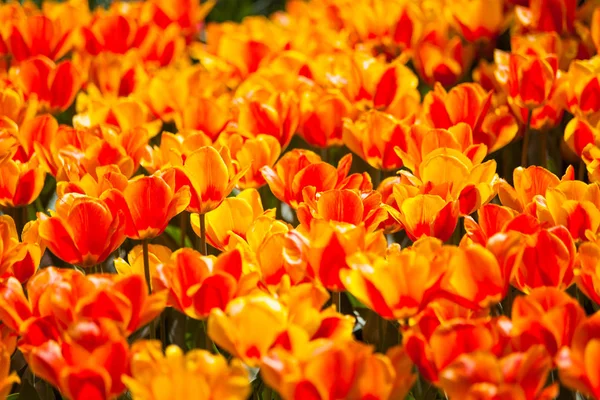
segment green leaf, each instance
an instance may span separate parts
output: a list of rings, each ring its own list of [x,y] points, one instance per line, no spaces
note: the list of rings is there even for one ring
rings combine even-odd
[[[175,243],[180,243],[181,235],[181,230],[177,227],[173,225],[168,225],[166,229],[165,228],[165,233],[170,237],[172,238]],[[185,247],[193,247],[193,245],[189,236],[186,236],[185,241]]]
[[[6,400],[17,400],[19,398],[20,394],[19,393],[16,393],[12,394],[6,397]]]

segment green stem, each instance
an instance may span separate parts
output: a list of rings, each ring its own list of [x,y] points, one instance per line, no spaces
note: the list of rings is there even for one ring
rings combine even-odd
[[[187,227],[187,220],[189,217],[188,212],[184,211],[180,214],[179,218],[180,222],[180,248],[184,248],[185,247],[185,243]]]
[[[151,280],[149,262],[149,251],[148,246],[149,244],[147,239],[142,240],[143,255],[143,259],[145,279],[147,284],[148,289],[148,293],[150,294],[152,293],[151,284]],[[154,340],[156,335],[155,328],[155,323],[153,320],[149,325],[150,340]]]
[[[335,305],[336,309],[337,312],[342,313],[341,306],[342,306],[341,301],[341,292],[334,291],[331,293],[332,299],[332,303]]]
[[[206,225],[205,214],[199,214],[200,226],[200,234],[198,244],[198,251],[203,255],[207,255],[206,233]]]
[[[524,135],[522,151],[521,160],[521,166],[525,168],[527,167],[528,157],[528,153],[530,138],[530,127],[532,116],[532,111],[531,108],[528,112],[527,120]]]
[[[548,133],[546,132],[542,132],[540,133],[541,137],[540,145],[541,159],[541,165],[543,168],[547,168],[547,149]]]

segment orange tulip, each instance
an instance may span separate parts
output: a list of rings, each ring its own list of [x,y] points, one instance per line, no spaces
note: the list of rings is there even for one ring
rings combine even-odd
[[[600,86],[600,57],[595,56],[589,60],[575,60],[570,64],[567,75],[569,84],[566,88],[566,104],[570,112],[578,117],[587,119],[596,122],[598,118],[600,110],[600,98],[598,97],[597,90]]]
[[[186,354],[178,347],[174,345],[168,346],[163,353],[161,343],[156,341],[138,341],[131,347],[131,376],[123,376],[123,381],[135,398],[142,398],[152,400],[164,399],[166,394],[179,398],[192,398],[198,396],[205,398],[218,398],[234,400],[246,400],[251,388],[248,372],[240,361],[234,358],[230,363],[220,354],[214,355],[204,350],[192,350]],[[160,386],[155,384],[161,382]]]
[[[129,347],[127,341],[120,333],[118,329],[110,320],[102,319],[89,321],[82,321],[71,324],[61,337],[52,337],[36,338],[29,336],[25,336],[20,344],[20,348],[33,373],[59,389],[67,398],[75,400],[99,400],[116,397],[126,389],[121,380],[121,376],[129,371]],[[25,328],[40,332],[43,326],[35,326],[36,320]]]
[[[585,242],[578,247],[577,260],[574,271],[575,275],[575,279],[578,287],[585,295],[596,303],[600,303],[600,282],[598,279],[598,275],[596,272],[597,267],[600,262],[600,247],[597,242]]]
[[[502,204],[511,208],[519,212],[523,212],[527,208],[529,208],[534,199],[538,195],[545,196],[547,189],[555,187],[560,183],[560,179],[546,169],[536,166],[531,166],[527,168],[518,167],[514,170],[513,175],[514,188],[503,180],[500,181],[499,190],[499,196]]]
[[[349,149],[369,163],[372,167],[383,170],[392,170],[401,168],[403,165],[402,161],[395,152],[393,148],[398,147],[406,151],[407,132],[409,128],[408,126],[395,119],[392,115],[382,112],[372,110],[360,115],[358,119],[354,122],[348,119],[344,120],[344,129],[343,134],[344,142]]]
[[[451,23],[457,26],[463,37],[468,41],[472,42],[483,39],[492,40],[496,38],[500,33],[504,24],[504,2],[501,0],[494,0],[490,2],[482,0],[461,0],[452,2],[447,6],[451,15]]]
[[[443,270],[438,269],[439,264],[434,264],[424,255],[410,249],[406,249],[401,252],[392,252],[385,257],[358,253],[347,258],[351,269],[340,270],[340,278],[346,289],[364,304],[371,308],[383,318],[401,320],[414,316],[431,297],[438,288],[443,275]]]
[[[570,388],[592,397],[596,397],[600,396],[600,386],[598,376],[600,370],[596,366],[595,361],[599,350],[600,338],[598,334],[600,326],[600,314],[596,313],[588,318],[579,325],[579,329],[575,332],[572,342],[560,350],[556,357],[556,363],[558,367],[561,383]]]
[[[82,93],[78,95],[77,106],[77,113],[73,118],[73,127],[80,129],[92,129],[99,126],[105,130],[107,125],[113,128],[119,128],[122,133],[129,132],[142,133],[149,139],[157,135],[161,129],[162,123],[160,120],[156,119],[147,105],[132,97],[121,97],[113,99],[99,95],[97,97],[91,96],[87,96]],[[145,149],[146,144],[141,136],[135,144]]]
[[[356,226],[347,223],[313,219],[308,226],[301,225],[295,230],[288,232],[284,253],[284,257],[290,268],[300,274],[304,273],[310,278],[322,283],[326,288],[333,290],[343,290],[344,286],[340,278],[340,270],[349,269],[347,257],[360,251],[367,251],[383,255],[386,244],[385,238],[380,231],[368,233],[363,225]]]
[[[410,370],[411,364],[403,355],[401,348],[391,348],[387,356],[373,353],[373,349],[365,344],[353,341],[339,342],[328,340],[320,340],[304,344],[303,352],[291,353],[283,349],[273,349],[261,364],[261,373],[266,383],[272,387],[285,399],[321,399],[334,397],[352,399],[400,399],[406,395],[415,379]],[[393,361],[399,362],[402,366],[392,365]],[[324,371],[331,371],[327,375]]]
[[[15,372],[10,373],[11,357],[12,352],[8,350],[4,344],[0,343],[0,398],[6,399],[11,392],[13,385],[21,382],[18,376]]]
[[[231,119],[231,113],[229,106],[231,99],[227,95],[215,96],[213,97],[202,98],[192,97],[186,105],[175,117],[176,124],[180,131],[186,132],[197,131],[202,132],[214,141],[223,133]],[[165,96],[162,92],[156,96]],[[262,132],[252,132],[257,134]]]
[[[90,320],[109,319],[119,328],[123,335],[128,336],[142,326],[150,322],[164,309],[166,301],[166,293],[155,293],[148,296],[144,279],[141,275],[135,274],[124,276],[107,274],[101,275],[86,276],[74,270],[67,270],[50,267],[44,269],[29,281],[27,286],[29,299],[36,318],[42,320],[51,317],[59,329],[66,327],[73,322]]]
[[[145,277],[145,273],[143,261],[143,245],[137,245],[127,254],[127,260],[120,258],[115,258],[113,263],[118,274],[125,276],[136,274]],[[170,260],[172,252],[168,247],[159,245],[149,244],[148,249],[149,266],[151,282],[157,274],[157,266],[166,263]]]
[[[319,195],[312,196],[309,188],[303,194],[306,201],[300,204],[297,210],[297,217],[300,223],[306,226],[310,226],[312,219],[320,219],[356,225],[364,224],[368,231],[373,231],[377,229],[380,223],[384,221],[388,215],[384,208],[381,207],[381,195],[377,192],[365,193],[361,194],[349,189],[334,189],[323,192]]]
[[[167,169],[173,166],[183,166],[186,158],[194,151],[202,147],[212,145],[211,139],[201,132],[192,131],[182,132],[175,134],[164,131],[161,135],[160,145],[148,149],[148,156],[141,160],[141,164],[148,172],[153,174],[160,170]]]
[[[456,83],[472,63],[473,54],[473,49],[467,44],[463,44],[460,38],[456,36],[449,39],[447,29],[442,25],[438,25],[423,36],[415,47],[415,56],[414,61],[418,72],[422,79],[427,83],[431,85],[435,82],[439,82],[446,87],[451,86]]]
[[[53,141],[46,147],[36,146],[36,154],[44,156],[40,159],[53,176],[60,180],[76,181],[75,175],[83,176],[87,173],[96,178],[96,171],[98,167],[112,165],[116,165],[122,174],[129,178],[134,175],[139,167],[142,158],[146,157],[148,150],[146,146],[148,139],[147,131],[143,128],[137,128],[121,132],[110,126],[103,126],[92,128],[72,128],[65,126],[60,126]]]
[[[14,222],[11,217],[3,214],[0,218],[0,276],[7,274],[15,277],[22,283],[26,282],[36,272],[41,260],[43,252],[45,248],[41,246],[33,223],[26,225],[22,235],[22,241],[19,240],[19,236]]]
[[[277,139],[282,149],[286,148],[298,128],[300,117],[299,101],[294,93],[274,93],[267,96],[260,97],[258,94],[254,97],[246,98],[239,98],[233,101],[237,107],[237,125],[240,131],[247,132],[254,135],[263,134],[269,135]]]
[[[217,258],[210,256],[204,256],[193,250],[184,248],[173,253],[170,261],[157,267],[158,281],[155,280],[154,285],[160,289],[169,289],[169,304],[189,316],[196,319],[205,319],[213,309],[224,310],[233,299],[250,293],[256,286],[258,279],[257,274],[245,271],[241,254],[238,249],[223,253]]]
[[[439,385],[445,392],[449,399],[521,399],[551,400],[557,397],[559,390],[558,382],[546,387],[544,387],[552,368],[552,360],[542,345],[536,345],[525,352],[515,353],[502,357],[497,356],[485,351],[478,351],[460,356],[441,373]]]
[[[37,101],[42,109],[53,111],[64,111],[73,103],[74,99],[82,84],[79,73],[73,64],[69,61],[63,61],[57,64],[42,55],[38,57],[31,58],[21,63],[12,69],[10,74],[14,74],[14,81],[17,87],[21,88],[26,98],[30,101]]]
[[[315,91],[308,91],[304,93],[300,100],[300,119],[298,132],[307,143],[322,148],[326,148],[332,146],[338,146],[342,144],[343,118],[350,116],[352,109],[352,105],[345,96],[338,91],[334,90],[330,90],[323,93]]]
[[[564,140],[572,151],[578,156],[583,158],[588,164],[593,163],[589,156],[595,151],[591,148],[597,147],[600,142],[600,134],[598,131],[598,127],[591,124],[585,120],[575,117],[566,125],[564,133]],[[592,174],[592,178],[593,180],[596,175]]]
[[[165,172],[162,177],[158,175],[136,177],[130,181],[126,188],[122,192],[114,189],[104,193],[101,197],[111,208],[115,208],[123,213],[125,226],[125,235],[130,238],[138,240],[145,240],[159,236],[166,228],[172,218],[186,209],[190,202],[191,195],[188,187],[181,187],[175,192],[167,182],[175,180],[175,170]]]
[[[108,52],[118,54],[124,54],[132,48],[140,46],[147,33],[147,28],[144,34],[138,27],[133,19],[123,15],[119,15],[115,13],[108,13],[106,14],[97,14],[91,22],[89,26],[84,26],[82,30],[82,34],[85,39],[85,50],[92,55],[97,55],[102,52]]]
[[[175,187],[177,191],[183,186],[189,186],[191,193],[191,199],[187,211],[204,214],[218,207],[221,203],[231,192],[241,177],[245,174],[247,170],[243,169],[236,174],[233,173],[233,167],[228,148],[224,147],[219,152],[212,147],[205,146],[191,153],[185,160],[183,167],[177,167],[175,181]]]
[[[32,203],[37,199],[43,188],[46,174],[44,169],[40,168],[38,159],[35,156],[27,162],[22,162],[11,159],[6,159],[0,163],[0,205],[6,207],[19,207],[26,206]]]
[[[488,151],[486,145],[482,143],[475,143],[472,130],[467,123],[459,122],[458,124],[451,126],[447,129],[432,129],[425,125],[415,125],[411,127],[409,136],[406,140],[406,148],[397,147],[395,150],[405,167],[417,174],[422,163],[429,157],[444,151],[442,148],[449,149],[450,153],[458,152],[469,159],[474,166],[482,163]]]
[[[393,187],[397,184],[402,183],[402,176],[395,176],[384,179],[376,190],[381,194],[381,200],[385,207],[393,207],[398,213],[399,211],[393,193]],[[403,228],[400,222],[398,222],[388,211],[387,218],[381,222],[379,229],[383,229],[385,233],[395,233]]]
[[[492,105],[492,92],[486,92],[478,83],[463,83],[456,86],[446,92],[441,84],[436,83],[433,90],[428,93],[424,100],[423,113],[433,127],[450,130],[454,126],[462,122],[466,123],[471,127],[473,144],[483,144],[487,146],[490,153],[503,147],[512,141],[518,133],[519,128],[517,122],[511,114],[498,108],[494,109]]]
[[[567,34],[573,32],[574,28],[574,22],[576,19],[577,1],[573,0],[533,0],[529,2],[528,7],[520,6],[516,7],[515,12],[518,23],[528,30],[547,32],[556,32],[560,34]]]
[[[236,173],[246,169],[245,173],[240,179],[237,186],[244,189],[249,188],[258,188],[262,186],[266,183],[261,173],[261,169],[266,166],[271,167],[275,164],[281,153],[281,147],[278,141],[272,136],[260,134],[252,138],[244,138],[239,134],[234,134],[224,140],[231,153]]]
[[[237,298],[230,302],[225,310],[213,309],[208,321],[208,333],[211,339],[220,347],[250,365],[256,365],[261,358],[265,356],[280,335],[286,330],[288,314],[282,303],[267,295],[255,295]]]
[[[185,0],[168,1],[162,0],[153,0],[143,5],[147,7],[147,17],[161,28],[164,29],[173,23],[181,30],[186,39],[191,39],[198,31],[203,24],[204,19],[214,6],[216,2],[212,0],[200,3],[196,3],[195,1]]]
[[[348,176],[352,161],[352,155],[345,155],[338,164],[337,169],[326,162],[322,162],[319,156],[312,152],[307,150],[294,149],[285,154],[275,165],[274,169],[266,166],[261,169],[263,175],[275,197],[296,209],[303,200],[302,194],[305,187],[313,187],[310,192],[315,194],[332,189],[358,189],[366,191],[372,190],[369,174],[353,174]]]
[[[557,289],[549,287],[543,287],[533,290],[526,296],[519,296],[514,301],[512,311],[513,328],[511,334],[515,348],[524,351],[538,344],[542,343],[552,357],[564,346],[569,346],[574,334],[578,331],[578,327],[585,319],[585,312],[578,302],[567,294]]]
[[[72,32],[68,23],[64,21],[51,19],[44,15],[32,15],[25,18],[20,18],[12,27],[8,42],[9,49],[16,61],[21,62],[33,57],[40,56],[45,56],[52,60],[57,60],[63,57],[70,49],[72,45]]]
[[[208,243],[220,250],[233,247],[237,242],[246,240],[246,235],[255,220],[263,215],[273,218],[275,217],[274,209],[265,212],[263,208],[259,193],[254,189],[246,189],[234,197],[227,198],[215,209],[206,214],[206,235]],[[195,233],[200,237],[200,223],[198,214],[191,214],[191,224]]]
[[[108,256],[122,244],[125,239],[124,215],[118,209],[103,201],[84,195],[72,193],[59,198],[56,204],[56,211],[51,213],[50,217],[40,213],[37,217],[40,219],[39,234],[44,243],[54,254],[65,262],[83,267],[90,267],[105,261]],[[92,220],[94,224],[93,230],[89,224]]]
[[[2,321],[3,325],[13,332],[20,332],[21,327],[25,321],[29,319],[32,315],[31,307],[26,297],[21,284],[16,278],[12,277],[0,279],[0,320]]]
[[[69,181],[65,181],[57,182],[57,196],[61,197],[69,193],[77,193],[87,195],[92,197],[99,198],[107,191],[114,189],[121,192],[125,190],[128,185],[128,180],[126,176],[122,174],[118,166],[112,164],[105,166],[97,167],[94,175],[87,173],[80,177],[77,175],[69,176]]]
[[[549,100],[557,78],[558,68],[558,61],[555,55],[544,56],[546,57],[525,55],[514,53],[507,54],[497,51],[495,56],[498,67],[496,73],[496,77],[501,84],[506,85],[506,90],[509,97],[509,102],[513,102],[516,106],[531,110],[542,106]]]
[[[544,198],[536,197],[536,209],[537,215],[540,221],[551,226],[564,226],[575,240],[585,240],[587,230],[594,234],[598,232],[600,228],[600,187],[594,183],[588,185],[583,182],[574,180],[575,181],[564,181],[554,187],[547,189]]]
[[[246,238],[249,249],[248,253],[254,258],[253,262],[255,262],[260,270],[262,279],[266,285],[274,285],[279,284],[284,276],[290,272],[286,268],[283,252],[285,244],[285,237],[291,228],[285,222],[266,216],[261,216],[255,220],[246,233]],[[302,277],[293,276],[292,281],[304,278]]]
[[[509,342],[510,321],[504,317],[493,319],[476,319],[454,318],[448,321],[441,321],[439,316],[431,313],[430,309],[424,311],[416,320],[414,325],[403,334],[403,343],[408,355],[413,361],[424,378],[438,385],[440,380],[447,368],[463,355],[467,355],[480,351],[490,352],[497,356],[502,355]],[[447,346],[449,339],[453,342],[454,346]]]

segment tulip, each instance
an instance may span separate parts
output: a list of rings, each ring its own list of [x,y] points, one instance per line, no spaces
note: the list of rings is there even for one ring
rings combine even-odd
[[[383,254],[386,245],[385,238],[380,231],[368,233],[363,225],[356,226],[345,223],[330,222],[325,220],[314,219],[309,226],[300,225],[297,229],[288,233],[284,253],[284,257],[289,269],[301,274],[303,273],[321,283],[330,290],[343,290],[344,286],[340,278],[340,271],[349,268],[347,257],[360,251],[368,251],[378,254]]]
[[[128,275],[135,274],[145,277],[145,271],[143,261],[143,245],[137,245],[127,254],[127,260],[120,258],[115,258],[114,263],[115,268],[118,274],[126,276]],[[157,267],[162,264],[167,263],[172,255],[172,251],[167,247],[159,245],[149,244],[148,247],[149,267],[150,271],[151,281],[157,276]]]
[[[543,287],[532,290],[527,296],[519,296],[514,301],[512,309],[512,317],[513,327],[511,334],[515,347],[523,351],[539,343],[543,344],[549,354],[553,356],[564,346],[568,346],[579,326],[585,319],[585,312],[576,300],[558,289],[549,287]]]
[[[600,85],[600,72],[599,57],[594,57],[589,60],[576,60],[571,63],[568,70],[568,78],[569,84],[566,88],[566,101],[569,111],[580,118],[587,119],[591,121],[597,121],[598,113],[600,110],[600,98],[598,98],[597,89]]]
[[[34,314],[39,319],[53,317],[53,321],[61,328],[77,321],[105,319],[110,320],[118,327],[123,334],[127,336],[152,320],[162,311],[166,302],[166,293],[147,294],[143,277],[137,274],[126,276],[105,274],[105,275],[86,276],[74,270],[67,270],[50,267],[45,269],[29,281],[27,287],[29,297]]]
[[[403,166],[402,161],[395,152],[393,148],[398,147],[405,150],[406,146],[408,126],[401,123],[389,114],[373,110],[361,115],[355,123],[347,119],[344,122],[344,141],[348,148],[365,160],[374,168],[384,170],[392,170],[401,168]]]
[[[39,234],[44,243],[54,254],[65,262],[83,267],[89,267],[94,266],[105,261],[108,256],[122,244],[125,239],[124,215],[117,208],[101,200],[84,195],[70,193],[57,200],[56,211],[49,216],[38,214],[40,221]],[[93,231],[89,224],[92,220],[94,222]]]
[[[504,24],[504,4],[502,0],[495,0],[488,2],[481,0],[464,0],[450,3],[449,9],[452,19],[452,23],[456,25],[464,38],[468,41],[473,42],[479,40],[493,40],[499,35]]]
[[[305,201],[299,205],[297,212],[297,217],[300,223],[309,227],[313,219],[321,219],[331,221],[346,223],[354,225],[364,224],[368,231],[372,232],[378,228],[379,224],[387,218],[387,212],[381,206],[381,195],[377,192],[365,193],[361,195],[355,191],[346,189],[334,189],[323,192],[317,196],[312,196],[308,193],[311,191],[308,188],[304,194]],[[316,201],[311,198],[316,197]]]
[[[352,107],[350,102],[339,91],[331,90],[324,93],[313,91],[305,92],[300,100],[300,112],[299,133],[306,142],[312,145],[322,148],[327,148],[333,146],[337,146],[342,145],[343,119],[351,115]]]
[[[443,26],[438,24],[436,27],[425,33],[415,47],[415,64],[421,78],[427,83],[431,85],[435,82],[439,82],[446,87],[451,86],[456,83],[459,79],[469,67],[472,61],[473,53],[472,48],[468,45],[463,44],[459,37],[454,37],[448,40],[448,34]]]
[[[536,210],[539,220],[552,226],[564,226],[575,240],[585,240],[587,230],[594,234],[600,229],[600,212],[598,208],[600,205],[600,188],[596,183],[588,185],[580,181],[565,181],[552,188],[547,189],[544,198],[536,198]]]
[[[472,144],[483,144],[487,146],[490,153],[497,150],[511,142],[517,134],[519,129],[517,122],[509,112],[503,112],[501,108],[492,108],[492,91],[488,92],[476,83],[466,83],[460,84],[447,91],[437,82],[433,90],[427,94],[424,100],[424,108],[423,113],[434,128],[452,130],[452,127],[462,122],[468,124],[472,131]]]
[[[245,174],[241,176],[237,186],[243,189],[250,188],[258,188],[262,186],[266,183],[261,173],[261,169],[266,166],[272,167],[278,159],[281,152],[281,147],[278,141],[273,137],[268,135],[260,134],[253,138],[244,138],[238,134],[234,134],[226,140],[233,160],[236,173],[245,170]]]
[[[97,55],[102,52],[108,52],[118,54],[124,54],[133,47],[139,47],[146,36],[140,31],[138,35],[138,28],[132,18],[114,13],[104,15],[98,14],[91,22],[90,26],[84,26],[82,30],[83,37],[85,38],[85,50],[92,55]]]
[[[447,129],[432,129],[426,126],[420,125],[416,125],[411,128],[409,136],[406,141],[406,148],[397,147],[394,149],[404,165],[406,167],[417,174],[422,163],[434,153],[444,152],[440,148],[445,148],[453,153],[458,152],[469,159],[473,165],[481,164],[485,157],[488,151],[486,145],[481,143],[478,144],[474,143],[473,132],[469,125],[463,122],[457,124],[452,126]]]
[[[372,309],[385,319],[403,320],[415,315],[438,287],[444,271],[437,268],[439,264],[432,264],[428,258],[416,251],[407,249],[401,252],[389,254],[386,258],[379,256],[371,256],[359,253],[349,257],[350,269],[340,270],[341,280],[347,290],[364,304]]]
[[[292,228],[282,221],[266,216],[261,216],[255,220],[246,233],[246,238],[249,249],[249,253],[255,257],[257,266],[260,270],[263,281],[268,285],[275,284],[279,284],[284,276],[290,273],[286,268],[283,252],[286,240],[285,235]],[[303,276],[298,277],[294,276],[292,281],[303,278]]]
[[[184,248],[177,251],[172,254],[170,261],[157,267],[158,276],[155,284],[158,289],[167,289],[169,293],[169,304],[189,316],[196,319],[205,319],[213,309],[224,310],[236,298],[250,293],[256,286],[259,277],[254,273],[245,272],[240,250],[234,250],[221,254],[218,258],[205,256],[191,249]]]
[[[99,96],[97,98],[84,96],[80,94],[78,98],[78,112],[73,118],[73,126],[80,129],[91,128],[96,128],[99,124],[103,129],[107,125],[118,128],[121,132],[125,133],[131,131],[136,133],[142,131],[145,136],[149,139],[157,135],[160,131],[162,125],[161,121],[155,118],[148,106],[136,99],[131,97],[127,97],[112,99]],[[147,144],[141,134],[139,140],[131,144],[139,146],[145,150]]]
[[[529,399],[548,400],[556,398],[560,389],[557,383],[544,387],[552,368],[552,361],[542,345],[537,345],[525,352],[511,354],[504,357],[499,357],[484,351],[480,351],[462,355],[442,372],[439,385],[445,392],[449,399],[475,398],[484,399]]]
[[[277,337],[286,329],[288,316],[286,308],[278,301],[268,295],[256,295],[237,298],[230,302],[224,311],[217,308],[213,309],[208,320],[208,333],[211,339],[220,347],[251,365],[256,365],[261,358],[266,354],[276,341]]]
[[[175,192],[167,182],[174,179],[175,170],[165,172],[162,176],[157,175],[137,177],[130,180],[127,186],[122,192],[114,189],[102,195],[102,199],[111,207],[122,211],[125,224],[125,235],[130,238],[138,240],[145,240],[159,236],[166,228],[172,218],[186,209],[190,202],[191,195],[188,187],[181,187]]]
[[[31,308],[24,293],[23,288],[18,280],[13,277],[9,277],[0,280],[0,318],[5,326],[13,332],[19,332],[22,325],[32,314]]]
[[[6,207],[23,207],[32,203],[37,199],[43,188],[46,174],[44,169],[40,168],[38,159],[34,157],[27,162],[22,162],[11,159],[6,159],[0,163],[0,205]]]
[[[70,49],[72,45],[72,32],[68,24],[58,19],[54,20],[44,15],[32,15],[25,18],[19,19],[11,28],[11,32],[9,36],[8,45],[9,49],[16,61],[21,62],[36,56],[45,56],[52,60],[57,60],[63,57]]]
[[[310,192],[315,194],[333,189],[359,189],[365,191],[371,190],[372,186],[368,174],[356,174],[348,175],[352,162],[352,155],[345,155],[338,164],[337,169],[328,163],[321,161],[319,156],[308,150],[295,149],[285,154],[275,165],[274,169],[266,166],[261,169],[263,176],[267,182],[274,196],[296,209],[303,200],[303,190],[307,187],[313,187]]]
[[[19,241],[19,236],[14,222],[10,216],[2,215],[0,218],[0,276],[6,274],[14,276],[22,283],[26,282],[36,272],[41,260],[43,252],[45,249],[39,242],[39,238],[36,232],[36,228],[33,223],[26,225],[22,235],[23,240]]]
[[[592,125],[585,120],[575,117],[567,125],[564,132],[564,140],[572,151],[579,157],[583,157],[584,153],[589,154],[590,150],[585,148],[589,146],[592,147],[596,146],[598,134],[598,127]],[[600,145],[600,140],[598,142]]]
[[[269,135],[277,139],[282,149],[286,148],[298,128],[300,117],[299,103],[297,98],[294,93],[275,93],[264,99],[258,98],[242,98],[237,100],[237,125],[240,130],[254,135],[263,134]]]
[[[573,32],[574,28],[574,24],[577,7],[577,2],[573,0],[533,0],[528,3],[529,7],[517,6],[515,10],[518,23],[527,29],[531,30],[555,32],[562,34],[567,34]]]
[[[177,172],[181,172],[181,174],[176,174],[176,190],[185,185],[189,185],[191,192],[191,199],[187,210],[191,212],[195,212],[203,215],[219,206],[224,199],[228,196],[241,177],[246,173],[246,169],[234,174],[232,172],[233,167],[232,165],[229,150],[225,147],[219,152],[212,147],[207,146],[199,149],[191,153],[185,160],[183,167],[177,167]]]
[[[574,271],[576,283],[578,287],[585,295],[596,303],[598,303],[600,299],[600,284],[596,270],[597,267],[600,262],[600,246],[595,242],[585,242],[580,245],[578,249],[576,266]]]
[[[236,400],[246,400],[250,392],[250,385],[248,373],[244,366],[239,360],[235,359],[230,363],[221,355],[214,355],[207,351],[201,350],[192,350],[186,354],[178,347],[174,345],[168,346],[163,353],[160,342],[152,341],[138,341],[131,347],[131,376],[123,376],[123,381],[135,398],[154,400],[165,399],[165,396],[173,396],[177,398],[192,398],[198,396],[205,398],[218,398]],[[158,387],[155,382],[165,382]]]
[[[510,321],[502,317],[495,319],[476,319],[454,318],[443,323],[437,315],[430,316],[426,310],[417,319],[414,325],[404,334],[403,345],[408,355],[418,368],[424,378],[438,385],[447,368],[457,361],[462,356],[482,351],[491,353],[497,356],[501,356],[509,342]],[[448,340],[452,340],[454,344],[451,348],[447,346]]]
[[[187,132],[201,132],[214,141],[223,133],[231,119],[231,113],[228,107],[229,98],[221,96],[217,98],[210,97],[208,98],[191,98],[186,106],[181,110],[181,115],[175,117],[177,125],[180,131]],[[156,96],[164,96],[162,92]],[[263,132],[256,132],[257,134]]]
[[[129,182],[126,176],[122,174],[118,166],[111,164],[111,165],[96,167],[95,174],[87,173],[80,177],[78,175],[70,176],[68,181],[57,182],[57,196],[61,197],[69,193],[77,193],[90,196],[96,198],[101,198],[105,192],[114,189],[119,192],[123,192],[127,187]]]
[[[180,132],[175,134],[164,131],[161,135],[160,145],[148,149],[148,156],[141,160],[141,164],[148,172],[153,174],[160,170],[164,170],[174,166],[183,166],[185,160],[189,154],[202,147],[212,145],[211,139],[201,132],[190,131],[188,132]]]
[[[545,196],[547,189],[557,186],[561,181],[556,176],[546,169],[536,166],[532,166],[527,168],[517,167],[513,173],[514,188],[501,179],[498,194],[503,205],[511,208],[519,212],[523,212],[534,199],[538,195]]]
[[[14,372],[10,373],[11,358],[11,354],[8,350],[4,344],[0,344],[0,398],[6,399],[11,392],[12,387],[15,383],[19,385],[20,381],[18,375]]]
[[[579,329],[575,333],[571,343],[561,349],[556,357],[556,362],[558,369],[561,382],[566,386],[591,397],[596,397],[600,396],[600,386],[598,378],[599,369],[595,365],[595,359],[600,343],[598,334],[599,330],[600,314],[596,313],[588,318],[579,325]]]
[[[65,333],[64,341],[59,338],[50,338],[41,343],[28,343],[26,338],[21,344],[21,349],[33,373],[59,389],[66,397],[75,400],[98,400],[116,397],[126,389],[121,380],[121,375],[127,373],[129,366],[129,347],[126,340],[109,320],[97,320],[95,321],[83,321],[72,324]]]
[[[45,56],[39,56],[37,57],[28,59],[12,69],[10,74],[14,73],[16,86],[20,88],[28,100],[34,99],[39,102],[42,109],[53,111],[64,111],[73,103],[74,99],[82,84],[79,73],[71,61],[63,61],[56,64]]]
[[[206,214],[206,235],[208,243],[219,250],[223,250],[230,247],[229,242],[234,244],[241,240],[245,240],[246,234],[254,221],[262,215],[266,215],[275,218],[274,210],[270,210],[264,211],[259,193],[254,189],[246,189],[238,194],[238,196],[226,198],[217,208],[211,211]],[[192,214],[191,219],[191,224],[195,233],[200,236],[200,223],[198,214]]]
[[[261,372],[267,384],[271,386],[285,399],[305,398],[310,399],[319,399],[334,396],[341,398],[399,399],[406,395],[415,379],[410,370],[410,361],[403,359],[401,347],[390,349],[387,356],[373,353],[373,349],[359,342],[350,341],[344,342],[317,341],[304,344],[303,352],[294,354],[281,349],[276,349],[269,353],[262,365]],[[405,365],[393,365],[391,357]],[[323,374],[326,370],[334,372],[331,374]]]

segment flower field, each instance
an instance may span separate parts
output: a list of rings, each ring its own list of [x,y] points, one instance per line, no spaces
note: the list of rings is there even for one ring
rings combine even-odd
[[[600,398],[600,54],[600,0],[289,0],[284,11],[222,23],[226,11],[239,17],[249,10],[275,10],[276,3],[185,0],[121,1],[94,8],[86,0],[0,3],[0,400],[166,400],[171,399],[252,400],[527,400]]]

